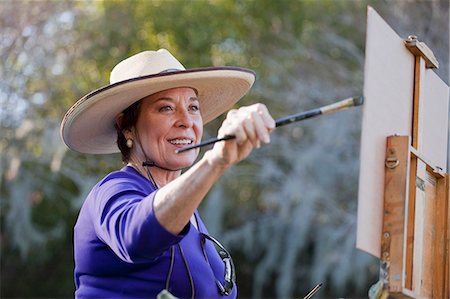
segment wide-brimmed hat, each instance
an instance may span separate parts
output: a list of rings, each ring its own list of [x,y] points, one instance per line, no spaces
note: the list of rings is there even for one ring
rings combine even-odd
[[[186,70],[182,64],[164,48],[157,51],[144,51],[122,61],[113,68],[110,77],[110,84],[99,89],[95,90],[78,100],[66,113],[61,124],[61,137],[70,149],[83,153],[100,154],[106,154],[119,152],[117,144],[117,133],[114,126],[116,116],[132,104],[149,95],[165,90],[178,87],[190,87],[196,89],[204,125],[230,108],[246,94],[251,87],[255,79],[255,74],[252,70],[236,67],[214,67],[191,69]]]

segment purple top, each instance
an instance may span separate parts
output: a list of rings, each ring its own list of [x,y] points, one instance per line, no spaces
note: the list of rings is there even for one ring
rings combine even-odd
[[[161,226],[155,216],[153,209],[153,201],[156,189],[148,180],[131,167],[127,166],[120,170],[109,174],[92,189],[82,207],[74,230],[75,282],[76,287],[75,296],[79,298],[155,298],[158,293],[165,288],[171,260],[172,245],[175,253],[174,265],[169,284],[169,291],[175,296],[181,298],[191,298],[192,292],[189,271],[193,280],[195,298],[236,298],[237,291],[235,286],[231,295],[223,297],[219,292],[215,282],[216,278],[223,283],[224,277],[224,265],[211,241],[206,240],[206,251],[209,263],[205,259],[200,243],[199,232],[208,233],[197,212],[195,213],[199,228],[198,230],[188,223],[179,235],[174,235]],[[180,244],[188,266],[189,272],[184,262],[178,243]]]

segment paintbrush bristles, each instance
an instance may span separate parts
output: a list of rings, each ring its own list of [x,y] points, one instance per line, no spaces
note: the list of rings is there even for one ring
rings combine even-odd
[[[353,98],[354,104],[354,106],[358,106],[363,105],[364,101],[364,96],[358,96],[360,97],[355,97]]]
[[[360,105],[363,103],[363,98],[362,96],[360,97],[354,97],[345,99],[336,103],[331,104],[320,108],[322,114],[330,113],[333,112]]]

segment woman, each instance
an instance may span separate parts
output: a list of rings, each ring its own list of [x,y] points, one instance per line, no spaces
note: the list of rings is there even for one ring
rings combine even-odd
[[[92,189],[80,212],[74,231],[76,298],[154,298],[164,290],[179,298],[235,298],[237,294],[231,258],[224,248],[209,235],[196,209],[209,190],[227,169],[249,155],[252,149],[270,141],[269,135],[276,125],[264,105],[258,104],[230,111],[218,132],[218,136],[235,135],[236,139],[218,143],[187,171],[182,174],[181,170],[191,166],[197,158],[198,149],[176,154],[175,149],[200,142],[204,125],[227,110],[247,93],[254,81],[254,73],[246,69],[231,67],[192,69],[187,70],[165,49],[139,53],[119,63],[111,72],[111,84],[92,92],[81,99],[66,113],[61,125],[62,137],[68,147],[78,152],[95,154],[120,152],[127,165],[120,170],[109,174]]]

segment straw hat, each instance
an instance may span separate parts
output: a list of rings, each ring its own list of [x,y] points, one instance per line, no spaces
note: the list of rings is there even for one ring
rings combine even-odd
[[[135,102],[149,95],[165,90],[178,87],[191,87],[197,91],[200,104],[203,123],[206,124],[228,110],[248,92],[255,79],[255,74],[252,70],[235,67],[215,67],[192,69],[186,70],[182,64],[164,48],[157,51],[144,51],[122,61],[114,67],[110,75],[110,85],[97,89],[78,100],[66,113],[61,124],[61,137],[70,149],[83,153],[98,154],[106,154],[119,152],[116,142],[117,134],[114,125],[116,116]]]

